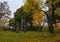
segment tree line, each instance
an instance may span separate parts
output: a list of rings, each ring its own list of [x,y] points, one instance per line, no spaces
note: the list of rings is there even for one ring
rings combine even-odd
[[[46,2],[44,2],[40,0],[41,1],[37,0],[38,1],[34,0],[26,0],[24,4],[21,8],[17,9],[17,10],[14,15],[15,19],[14,17],[14,22],[15,30],[20,31],[18,30],[25,31],[30,30],[34,30],[34,29],[42,32],[42,29],[45,25],[46,22],[48,25],[49,31],[50,33],[54,33],[54,27],[55,29],[60,22],[60,11],[59,13],[60,7],[60,0],[46,0]],[[45,8],[48,7],[48,8],[47,12],[45,9],[43,10],[44,7]],[[59,26],[58,28],[60,28]]]
[[[46,2],[39,0],[26,0],[24,3],[24,5],[18,9],[16,11],[14,14],[14,19],[12,19],[10,20],[10,24],[8,25],[12,26],[11,25],[15,28],[13,29],[18,32],[20,30],[21,31],[25,31],[29,30],[34,31],[32,30],[37,30],[41,32],[42,32],[43,29],[46,24],[47,23],[49,31],[49,33],[53,34],[54,32],[54,28],[60,28],[58,25],[60,25],[59,22],[60,24],[60,11],[59,13],[60,9],[60,0],[46,0]]]

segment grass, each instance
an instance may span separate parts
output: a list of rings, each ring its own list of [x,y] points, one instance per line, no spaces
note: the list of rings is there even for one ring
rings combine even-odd
[[[19,32],[19,33],[16,33],[16,32],[11,32],[11,31],[0,31],[0,42],[52,42],[53,41],[52,39],[54,39],[55,37],[58,36],[58,35],[55,34],[50,34],[48,32],[35,32],[35,31],[28,31],[28,32]],[[59,35],[60,35],[60,34]]]

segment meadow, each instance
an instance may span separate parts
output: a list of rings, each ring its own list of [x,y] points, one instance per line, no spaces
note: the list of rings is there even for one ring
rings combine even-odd
[[[9,31],[0,31],[0,42],[60,42],[60,34],[58,33],[51,34],[47,32],[43,32],[33,31],[21,32],[18,33]]]

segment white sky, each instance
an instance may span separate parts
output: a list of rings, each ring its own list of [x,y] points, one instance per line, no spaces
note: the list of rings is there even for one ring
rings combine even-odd
[[[10,17],[13,17],[14,12],[20,7],[23,5],[23,0],[0,0],[0,2],[7,1],[11,11],[12,12],[12,16]]]

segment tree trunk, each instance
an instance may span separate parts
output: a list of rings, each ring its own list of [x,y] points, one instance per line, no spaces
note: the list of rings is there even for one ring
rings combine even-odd
[[[41,28],[40,26],[39,31],[42,32],[42,27]]]
[[[53,34],[54,32],[54,26],[53,28],[51,21],[49,24],[49,33]]]
[[[24,13],[23,22],[23,31],[26,32],[26,27],[27,29],[26,24],[26,17]]]
[[[17,26],[16,31],[16,33],[19,33],[19,26]]]
[[[19,30],[24,31],[26,32],[26,21],[25,14],[22,18],[21,16],[21,29]]]
[[[23,31],[23,17],[21,17],[21,26],[20,31]]]

